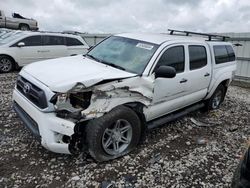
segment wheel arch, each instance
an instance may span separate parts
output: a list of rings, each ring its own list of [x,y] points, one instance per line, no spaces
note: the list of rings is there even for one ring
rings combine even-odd
[[[13,62],[15,67],[16,68],[20,67],[19,66],[15,59],[10,55],[6,54],[0,54],[0,57],[3,56],[10,58]]]
[[[219,84],[222,84],[225,88],[229,88],[227,87],[229,86],[231,81],[229,80],[231,79],[227,79],[223,81]]]
[[[86,137],[86,130],[88,123],[94,119],[99,118],[102,116],[98,116],[91,119],[84,121],[80,121],[77,123],[76,124],[74,128],[74,133],[72,136],[72,141],[69,146],[72,153],[76,153],[77,150],[81,150],[82,152],[85,148],[86,150],[86,142],[87,144]],[[104,115],[115,108],[119,107],[120,106],[124,106],[129,108],[134,111],[139,118],[141,122],[141,134],[140,141],[144,141],[143,140],[145,137],[147,128],[146,124],[146,120],[145,116],[143,112],[143,108],[147,106],[146,105],[140,102],[129,102],[121,104],[120,104],[112,108],[107,112],[102,115]],[[80,143],[80,146],[76,146],[77,142]],[[82,141],[79,142],[80,137],[81,137],[85,138],[80,140]]]
[[[26,23],[19,23],[18,28],[20,29],[22,25],[24,25],[28,27],[28,31],[30,29],[30,25]]]
[[[147,129],[146,123],[146,119],[145,115],[143,111],[143,108],[147,106],[146,105],[140,102],[129,102],[131,103],[127,103],[123,104],[123,105],[128,107],[134,111],[137,115],[139,118],[141,122],[141,139],[139,140],[143,140],[145,138],[145,134]]]
[[[223,79],[219,81],[215,82],[214,86],[212,88],[209,92],[209,93],[206,97],[205,99],[208,99],[212,96],[216,89],[220,84],[224,86],[225,88],[225,93],[227,91],[228,87],[230,84],[232,80],[231,78],[227,78]]]

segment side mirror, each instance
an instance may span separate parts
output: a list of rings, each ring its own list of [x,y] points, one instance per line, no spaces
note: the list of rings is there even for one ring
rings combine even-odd
[[[175,68],[168,66],[160,66],[157,70],[156,68],[155,74],[155,78],[159,78],[157,77],[164,78],[174,78],[176,76],[176,72]]]
[[[19,47],[21,47],[25,46],[25,43],[24,42],[20,42],[16,45]]]

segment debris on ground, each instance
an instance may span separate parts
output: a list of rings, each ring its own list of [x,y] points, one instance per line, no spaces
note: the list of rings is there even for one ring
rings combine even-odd
[[[145,140],[130,154],[115,160],[102,163],[96,163],[89,155],[83,154],[77,156],[52,153],[41,146],[23,124],[12,109],[12,93],[17,75],[17,73],[10,73],[6,74],[0,74],[0,183],[0,187],[34,187],[38,188],[45,187],[99,187],[103,186],[122,187],[230,187],[233,173],[239,161],[239,157],[244,151],[246,146],[246,142],[250,137],[250,89],[242,88],[235,86],[230,86],[225,99],[220,108],[214,111],[206,113],[197,111],[146,134]]]

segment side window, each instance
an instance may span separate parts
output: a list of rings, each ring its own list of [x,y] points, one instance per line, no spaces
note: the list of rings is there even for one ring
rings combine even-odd
[[[49,36],[45,35],[44,37],[43,35],[43,44],[46,45],[65,45],[64,42],[64,37],[58,36]]]
[[[189,48],[190,67],[190,70],[193,70],[201,68],[207,65],[207,56],[206,49],[204,46],[192,45],[191,45],[187,48]]]
[[[73,46],[84,45],[82,42],[75,38],[66,37],[66,45],[69,46]]]
[[[184,46],[176,46],[168,49],[163,53],[157,64],[155,69],[163,65],[167,66],[171,66],[171,67],[175,68],[177,73],[183,72],[184,70],[185,61]]]
[[[233,49],[232,46],[228,45],[226,47],[228,53],[229,59],[229,61],[235,61],[235,54]]]
[[[228,62],[233,61],[235,60],[235,56],[232,46],[228,45],[224,46],[226,45],[218,45],[213,47],[214,49],[215,58],[216,64],[219,64]]]
[[[16,43],[16,45],[20,42],[24,42],[25,44],[25,46],[40,46],[42,45],[41,36],[39,35],[37,36],[33,36],[27,37],[23,39]]]

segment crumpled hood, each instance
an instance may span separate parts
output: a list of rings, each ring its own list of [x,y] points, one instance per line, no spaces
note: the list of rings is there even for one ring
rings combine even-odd
[[[99,82],[105,80],[126,78],[136,76],[136,74],[131,73],[108,66],[98,62],[96,62],[81,55],[76,56],[60,58],[43,61],[41,61],[27,65],[22,70],[35,78],[44,84],[48,87],[55,92],[66,92],[74,87],[77,83],[81,83],[85,85],[85,87],[89,87],[94,85]]]

